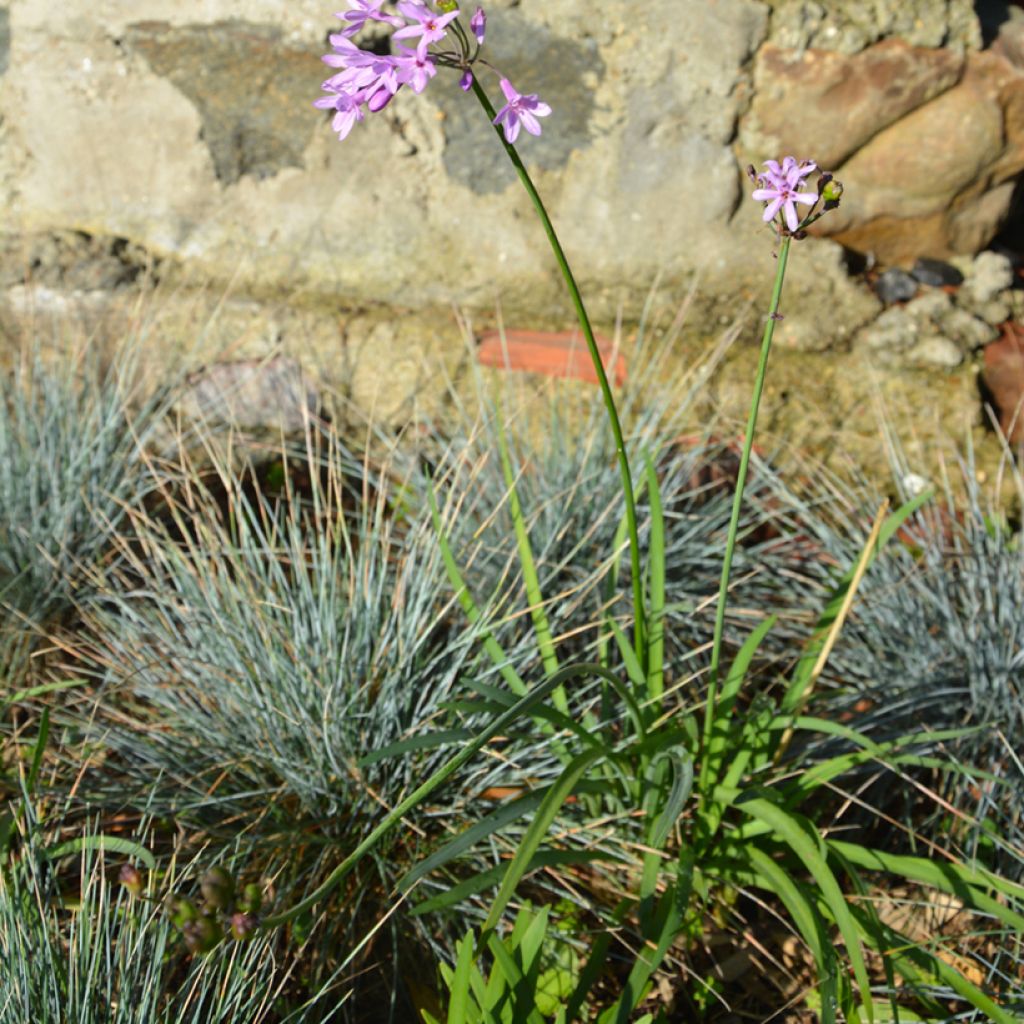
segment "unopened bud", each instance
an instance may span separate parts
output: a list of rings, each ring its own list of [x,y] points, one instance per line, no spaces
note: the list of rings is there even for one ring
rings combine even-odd
[[[194,920],[187,922],[183,929],[183,935],[186,946],[192,954],[205,954],[211,952],[220,942],[223,937],[223,932],[220,924],[215,918],[208,916],[201,916]]]
[[[230,923],[230,931],[233,938],[238,941],[245,941],[249,939],[255,931],[257,927],[257,922],[255,917],[251,914],[237,912],[231,916]]]
[[[121,868],[119,872],[119,881],[124,888],[134,897],[140,896],[144,888],[144,880],[142,875],[138,869],[133,865],[129,863],[125,863]]]
[[[830,179],[825,185],[822,190],[821,195],[827,206],[834,206],[838,204],[844,191],[842,183],[834,179]]]
[[[238,907],[241,912],[245,914],[254,914],[258,913],[262,905],[262,889],[258,884],[250,883],[243,888],[241,897],[238,902]]]
[[[210,907],[222,910],[228,910],[233,902],[235,885],[234,878],[224,868],[217,866],[209,869],[204,875],[200,882],[200,889],[205,901]]]
[[[171,896],[167,901],[167,910],[173,924],[180,929],[184,929],[188,923],[196,920],[199,916],[196,906],[188,899]]]

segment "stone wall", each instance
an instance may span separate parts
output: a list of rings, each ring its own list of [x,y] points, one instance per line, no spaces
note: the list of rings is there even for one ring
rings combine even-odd
[[[311,102],[318,94],[333,6],[317,0],[15,0],[0,10],[0,182],[8,284],[26,256],[64,236],[107,241],[107,267],[130,275],[149,260],[260,297],[281,296],[342,309],[492,307],[498,295],[506,308],[540,320],[564,313],[565,303],[546,244],[483,114],[443,71],[420,97],[406,91],[339,144]],[[524,91],[538,92],[555,108],[540,139],[524,136],[520,149],[536,176],[598,316],[639,300],[657,274],[670,286],[700,275],[706,293],[730,295],[764,287],[764,252],[772,245],[746,195],[745,164],[790,151],[831,166],[848,185],[841,216],[825,221],[844,244],[895,264],[976,251],[987,244],[1005,217],[1024,165],[1024,12],[1016,4],[934,0],[840,0],[834,3],[743,0],[500,0],[489,5],[489,57]],[[820,242],[817,260],[798,260],[796,289],[805,302],[843,311],[824,332],[846,335],[878,311],[873,299],[846,282],[838,249]]]

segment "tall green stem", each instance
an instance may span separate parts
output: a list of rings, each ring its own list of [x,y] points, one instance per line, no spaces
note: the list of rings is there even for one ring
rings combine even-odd
[[[614,437],[624,496],[627,527],[629,536],[634,612],[634,643],[637,654],[646,671],[646,630],[638,532],[632,478],[620,423],[612,392],[582,297],[553,225],[540,196],[514,146],[505,141],[501,127],[495,126],[495,131],[518,174],[520,180],[531,200],[540,220],[569,292],[593,363]],[[474,75],[472,83],[474,93],[492,122],[497,113]]]
[[[703,744],[706,752],[712,732],[720,671],[720,661],[729,583],[750,456],[752,450],[760,402],[763,391],[769,354],[779,307],[791,238],[787,235],[782,239],[778,255],[776,276],[767,320],[765,325],[758,366],[737,477],[718,594],[711,657],[709,685],[704,719]],[[701,765],[700,780],[702,791],[707,779],[708,758],[704,757]]]

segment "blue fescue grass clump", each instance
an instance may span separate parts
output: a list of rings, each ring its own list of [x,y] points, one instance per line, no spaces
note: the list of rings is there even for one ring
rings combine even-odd
[[[824,696],[831,714],[856,714],[858,729],[880,741],[917,731],[921,748],[931,748],[947,767],[923,780],[947,804],[948,810],[911,795],[901,811],[914,816],[917,829],[944,843],[955,841],[964,856],[1020,877],[1024,872],[1024,767],[1020,753],[1024,745],[1024,545],[1010,525],[1006,502],[983,492],[969,451],[944,480],[940,497],[910,520],[891,558],[875,563],[862,584],[863,600],[838,641],[829,668],[833,688]],[[822,536],[834,554],[843,546],[842,532],[834,528]],[[964,735],[930,744],[929,735],[952,729],[964,729]],[[1005,472],[1020,484],[1019,472],[1010,465]]]
[[[312,992],[304,991],[296,958],[283,954],[276,936],[264,935],[217,950],[208,957],[188,958],[163,904],[180,869],[187,874],[191,867],[170,855],[158,864],[138,840],[147,838],[146,828],[129,837],[106,834],[93,823],[72,834],[42,796],[25,789],[10,807],[14,818],[0,817],[0,963],[3,984],[0,1006],[0,1024],[60,1024],[71,1021],[81,1024],[280,1024],[332,1020],[345,998],[345,989],[333,984]],[[132,896],[117,880],[117,866],[139,853],[154,869],[141,865],[142,892]]]
[[[289,487],[242,489],[222,466],[217,496],[187,468],[159,518],[134,513],[120,575],[83,610],[89,634],[86,670],[96,682],[94,700],[81,702],[76,724],[103,749],[102,763],[82,782],[91,799],[111,808],[127,803],[207,830],[225,844],[244,834],[254,862],[278,873],[278,892],[300,897],[362,839],[394,806],[478,727],[482,714],[453,712],[452,702],[465,694],[465,677],[474,675],[479,633],[457,617],[428,510],[409,506],[409,487],[383,467],[353,466],[333,437],[311,428],[302,463],[312,468],[303,494]],[[545,774],[542,737],[532,737],[511,756],[475,761],[390,835],[347,889],[343,905],[327,927],[355,946],[361,929],[386,916],[399,962],[399,934],[411,930],[400,904],[392,905],[395,885],[423,853],[494,809],[497,798],[485,795],[495,786],[516,787]],[[495,867],[502,846],[485,842],[467,852],[474,872]],[[423,942],[436,942],[435,927],[417,919],[411,928]],[[449,729],[446,743],[417,746],[417,739]],[[378,756],[405,743],[403,756]],[[289,453],[282,454],[285,481],[290,478]],[[364,482],[352,487],[352,472],[363,472]]]
[[[146,491],[148,471],[143,454],[164,404],[160,394],[136,402],[133,359],[127,350],[106,361],[96,348],[86,345],[79,350],[46,352],[39,346],[26,348],[11,373],[0,376],[0,675],[21,666],[35,636],[63,618],[109,567],[113,539],[124,522],[126,505],[140,503]]]

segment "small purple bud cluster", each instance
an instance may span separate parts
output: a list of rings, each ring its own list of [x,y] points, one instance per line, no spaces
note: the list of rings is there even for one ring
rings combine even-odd
[[[468,35],[458,20],[460,12],[453,0],[439,0],[436,11],[423,0],[402,0],[397,4],[398,16],[381,11],[382,0],[348,0],[351,10],[335,14],[346,24],[342,31],[328,37],[334,51],[321,59],[337,71],[322,83],[323,95],[313,103],[318,108],[333,111],[332,128],[342,141],[366,114],[381,111],[404,85],[421,94],[440,66],[460,70],[459,86],[466,92],[473,86],[475,63],[489,64],[478,56],[486,34],[486,14],[479,6],[470,19]],[[500,82],[506,101],[493,122],[502,126],[508,144],[515,142],[521,126],[533,135],[542,134],[538,117],[548,116],[552,109],[534,94],[519,94],[504,76]],[[385,24],[394,29],[390,38],[397,43],[391,53],[382,55],[359,48],[351,39],[370,22]],[[457,49],[436,49],[450,34],[456,43]],[[415,41],[415,49],[396,41],[401,40]]]
[[[802,238],[807,227],[824,213],[838,206],[844,187],[829,173],[821,171],[815,191],[802,191],[805,179],[819,168],[813,160],[798,162],[793,156],[785,156],[781,164],[774,160],[765,161],[765,171],[758,174],[751,165],[746,172],[756,186],[751,198],[765,204],[763,219],[766,223],[775,221],[778,233]],[[812,207],[802,219],[796,208],[797,203]],[[820,201],[824,201],[823,209],[816,213],[815,209]]]
[[[234,877],[222,867],[217,866],[208,870],[200,881],[201,903],[197,904],[189,899],[171,895],[166,902],[166,909],[173,924],[181,931],[186,946],[193,955],[210,953],[228,934],[237,941],[246,941],[259,927],[258,913],[262,905],[262,888],[251,882],[238,891]],[[144,886],[142,875],[133,865],[126,864],[120,869],[119,880],[127,891],[136,897],[141,897]]]

